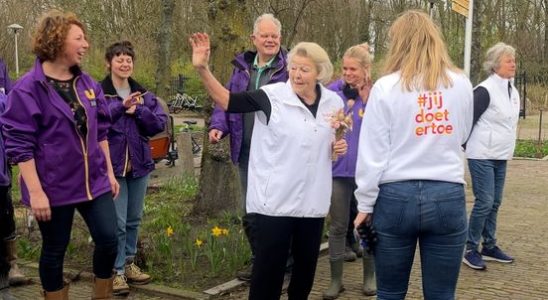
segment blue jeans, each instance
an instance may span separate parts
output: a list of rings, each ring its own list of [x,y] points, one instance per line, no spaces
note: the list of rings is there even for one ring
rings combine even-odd
[[[118,240],[118,253],[114,267],[117,274],[124,274],[124,267],[127,261],[133,259],[137,251],[138,229],[140,225],[143,211],[144,199],[149,178],[149,174],[138,178],[133,178],[130,176],[116,178],[120,186],[120,192],[118,198],[114,201],[116,209],[117,220],[118,228],[117,232]]]
[[[438,181],[412,180],[406,181],[382,184],[373,213],[373,224],[376,228],[378,241],[375,247],[375,266],[377,278],[377,299],[381,300],[390,299],[404,299],[407,292],[409,279],[418,240],[420,251],[424,299],[454,299],[454,296],[466,238],[466,213],[464,188],[462,184]]]
[[[475,197],[474,205],[470,216],[469,223],[468,240],[466,246],[467,250],[478,250],[480,240],[483,236],[483,247],[490,249],[496,245],[496,225],[498,210],[501,204],[506,172],[507,160],[496,160],[468,159],[469,170],[471,175],[473,192]]]
[[[87,226],[95,244],[93,256],[93,272],[97,278],[106,279],[112,277],[112,270],[116,254],[116,217],[114,211],[114,205],[111,192],[107,192],[91,201],[87,201],[68,205],[51,207],[51,220],[44,222],[38,222],[39,227],[42,237],[42,245],[39,268],[40,279],[44,290],[49,292],[60,290],[63,286],[63,263],[66,250],[70,240],[73,220],[75,210],[77,210],[83,218]]]

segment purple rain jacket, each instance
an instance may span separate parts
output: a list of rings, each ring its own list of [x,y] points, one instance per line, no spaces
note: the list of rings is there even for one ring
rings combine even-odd
[[[108,128],[110,127],[110,114],[100,86],[88,75],[75,66],[72,70],[75,76],[74,84],[76,88],[78,100],[85,110],[87,117],[87,135],[83,138],[77,131],[73,113],[69,106],[52,86],[47,83],[40,60],[37,58],[32,69],[19,79],[9,94],[6,109],[0,118],[3,128],[7,158],[14,164],[34,159],[38,176],[43,189],[53,207],[93,200],[97,197],[111,190],[107,172],[107,162],[98,142],[106,140]],[[21,177],[21,191],[23,204],[30,205],[29,190]]]
[[[5,94],[7,94],[11,89],[11,82],[9,76],[8,70],[6,65],[2,59],[0,59],[0,88],[2,88],[5,90]]]
[[[143,105],[137,105],[134,115],[125,114],[126,109],[122,103],[123,99],[119,97],[113,85],[110,75],[108,75],[101,83],[112,117],[113,123],[108,132],[108,139],[110,152],[110,156],[114,171],[115,176],[122,177],[126,176],[129,164],[131,164],[132,178],[143,177],[153,171],[155,166],[151,156],[151,150],[148,142],[150,137],[164,130],[166,125],[167,116],[154,94],[140,86],[135,80],[129,77],[129,82],[131,93],[139,91],[143,101]]]
[[[0,132],[0,186],[9,186],[11,182],[11,174],[10,174],[7,160],[3,138]],[[4,112],[7,100],[7,96],[0,92],[0,115]],[[1,122],[0,125],[1,127]]]
[[[241,113],[228,113],[224,111],[217,104],[211,116],[211,122],[208,130],[216,129],[223,132],[223,138],[230,133],[230,142],[231,158],[234,164],[238,163],[243,136],[243,119]],[[233,93],[246,91],[250,80],[250,70],[253,65],[254,59],[257,53],[254,51],[246,51],[236,56],[232,63],[234,67],[232,75],[226,87],[229,91]],[[284,82],[288,80],[287,63],[287,51],[281,48],[278,54],[274,72],[270,79],[269,83]]]
[[[358,96],[352,109],[352,116],[353,121],[352,130],[347,131],[345,135],[345,139],[348,145],[347,154],[339,156],[338,160],[333,163],[332,173],[332,177],[355,177],[360,131],[364,111],[366,105],[362,102],[362,98]],[[347,103],[349,99],[344,95],[343,90],[345,84],[342,79],[334,82],[328,85],[328,89],[336,92],[343,100],[345,105],[344,109],[346,113],[348,110]]]

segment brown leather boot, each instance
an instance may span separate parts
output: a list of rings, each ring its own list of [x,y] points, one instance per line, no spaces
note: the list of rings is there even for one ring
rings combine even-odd
[[[113,285],[113,277],[106,279],[102,279],[95,277],[94,280],[94,288],[92,296],[91,300],[92,299],[112,299]]]
[[[45,300],[67,300],[69,299],[68,295],[69,287],[70,286],[66,285],[60,290],[51,292],[43,291],[43,295]]]
[[[29,279],[25,276],[19,268],[17,264],[17,248],[16,241],[17,240],[14,239],[5,241],[6,245],[6,250],[7,260],[10,262],[9,280],[10,285],[20,285],[29,283]]]

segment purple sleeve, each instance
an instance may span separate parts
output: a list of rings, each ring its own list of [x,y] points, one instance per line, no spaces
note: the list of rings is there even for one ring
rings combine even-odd
[[[118,98],[114,97],[112,98],[108,97],[110,98],[105,97],[111,117],[112,124],[113,123],[114,123],[121,117],[122,117],[126,109],[125,108],[122,103],[122,101],[118,101]]]
[[[96,83],[95,89],[97,105],[97,137],[98,143],[107,139],[107,135],[111,125],[112,119],[109,107],[106,100],[102,89],[100,85]]]
[[[220,106],[216,105],[213,111],[209,128],[209,130],[216,129],[222,132],[223,132],[223,137],[227,135],[229,130],[228,125],[228,118],[227,114]]]
[[[37,144],[37,140],[35,135],[38,130],[38,124],[36,120],[40,118],[41,112],[32,94],[24,92],[20,90],[13,90],[9,95],[5,110],[0,119],[0,123],[3,124],[2,128],[7,156],[10,162],[16,164],[20,162],[24,162],[34,158],[34,153]]]
[[[154,94],[150,92],[147,93],[150,95],[146,95],[144,101],[144,105],[138,105],[135,112],[135,119],[138,126],[140,130],[142,135],[150,137],[158,133],[162,132],[165,128],[167,120],[167,116],[163,109],[161,105]]]

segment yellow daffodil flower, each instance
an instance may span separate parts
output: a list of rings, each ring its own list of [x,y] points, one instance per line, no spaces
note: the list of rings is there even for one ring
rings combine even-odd
[[[170,226],[169,225],[166,229],[166,234],[169,238],[170,237],[174,234],[174,231],[172,227]]]
[[[217,237],[221,235],[222,233],[222,228],[221,228],[217,226],[215,226],[215,227],[211,229],[211,232],[214,237]]]

